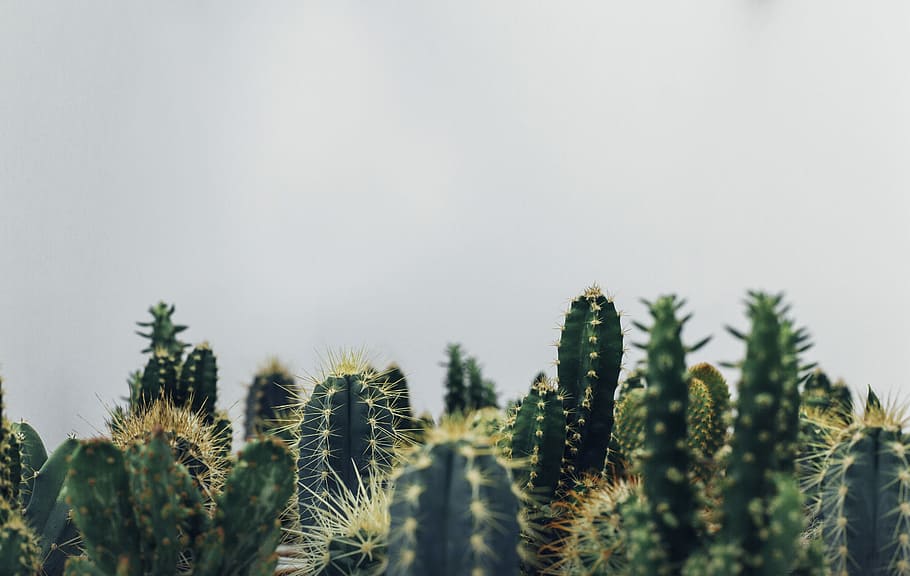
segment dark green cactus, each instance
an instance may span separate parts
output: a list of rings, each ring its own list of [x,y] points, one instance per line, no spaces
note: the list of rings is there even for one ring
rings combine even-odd
[[[500,574],[514,574],[518,565],[519,525],[519,501],[512,486],[509,471],[496,459],[496,450],[487,439],[454,424],[435,430],[433,436],[397,475],[390,509],[391,523],[389,542],[389,576]]]
[[[163,396],[173,399],[175,389],[178,381],[179,365],[178,360],[164,348],[157,348],[149,359],[136,387],[131,387],[130,410],[141,410]]]
[[[746,357],[743,363],[734,433],[732,438],[723,490],[722,538],[725,546],[738,548],[742,574],[775,575],[768,557],[794,559],[795,548],[775,537],[774,531],[785,529],[778,526],[773,506],[776,498],[784,498],[779,479],[793,477],[795,452],[793,422],[798,422],[798,404],[793,401],[793,387],[798,385],[799,354],[804,348],[805,335],[792,328],[792,321],[786,317],[781,295],[750,293],[748,311],[753,325],[748,336],[731,329],[732,333],[746,341]]]
[[[208,343],[202,343],[194,348],[181,367],[178,380],[172,394],[172,401],[179,406],[189,406],[192,411],[203,414],[207,423],[212,423],[215,419],[216,413],[218,372],[216,358]]]
[[[392,386],[372,372],[364,371],[365,366],[342,362],[322,381],[317,384],[305,404],[299,428],[298,452],[299,508],[302,526],[313,524],[311,516],[320,499],[342,492],[342,485],[348,490],[355,490],[361,477],[366,481],[374,474],[386,474],[394,463],[396,447],[402,443],[402,437],[393,425],[396,418],[393,406],[395,392]]]
[[[71,457],[78,445],[76,439],[68,438],[52,452],[34,476],[31,493],[25,509],[25,518],[28,523],[38,533],[42,563],[42,575],[51,576],[62,574],[66,559],[80,553],[80,539],[78,531],[72,520],[70,507],[66,500],[65,482]]]
[[[445,384],[445,413],[451,415],[465,412],[467,408],[467,388],[465,384],[465,373],[464,362],[462,358],[461,348],[459,344],[450,344],[447,349],[448,361],[444,364],[447,368]]]
[[[189,347],[189,344],[182,342],[178,339],[178,334],[186,330],[187,326],[174,324],[171,318],[176,308],[173,304],[169,306],[162,301],[148,309],[153,318],[148,322],[136,322],[139,327],[150,329],[146,332],[136,331],[137,334],[150,340],[148,346],[141,352],[146,353],[154,352],[159,349],[164,349],[168,355],[172,356],[179,361],[185,349]]]
[[[22,517],[18,496],[21,480],[20,455],[18,441],[4,415],[2,378],[0,378],[0,566],[4,575],[15,576],[31,576],[41,569],[41,559],[38,538]]]
[[[832,574],[848,576],[884,576],[910,574],[910,441],[902,430],[904,422],[895,410],[881,407],[870,390],[866,414],[844,429],[833,428],[830,434],[830,443],[813,476],[817,495],[827,560]]]
[[[696,508],[695,495],[688,477],[691,455],[685,440],[688,436],[687,412],[689,400],[689,385],[685,359],[686,349],[682,343],[681,332],[687,319],[677,319],[677,313],[684,303],[673,296],[666,296],[649,305],[654,324],[648,329],[650,337],[647,347],[647,362],[645,404],[645,427],[641,469],[643,489],[651,519],[666,555],[666,564],[661,573],[671,573],[679,568],[698,545],[697,534],[694,523]]]
[[[710,428],[707,435],[709,439],[704,449],[704,457],[711,458],[726,443],[727,429],[730,418],[730,390],[724,377],[715,367],[708,363],[700,363],[690,367],[689,372],[692,377],[699,380],[705,384],[710,395],[713,408],[711,421],[706,423]]]
[[[467,375],[467,410],[479,410],[490,407],[498,407],[498,400],[495,385],[492,381],[484,378],[481,367],[476,358],[470,356],[465,363],[465,368]]]
[[[582,475],[588,473],[601,473],[605,465],[613,422],[614,395],[618,382],[623,353],[623,338],[621,324],[614,303],[603,295],[598,287],[594,286],[572,301],[566,315],[558,347],[558,381],[560,390],[566,399],[569,417],[570,443],[566,449],[567,465],[563,475]]]
[[[518,485],[531,495],[542,502],[549,501],[555,494],[559,486],[566,441],[566,416],[562,397],[556,386],[544,377],[534,382],[528,395],[523,399],[519,408],[510,420],[510,426],[507,432],[508,440],[507,455],[516,465],[516,478]]]
[[[379,374],[378,379],[388,384],[391,400],[391,406],[393,414],[393,427],[409,438],[413,438],[416,432],[422,428],[421,424],[415,417],[411,404],[408,383],[404,374],[397,364],[391,363],[383,372]]]
[[[289,416],[292,408],[299,401],[300,393],[299,386],[290,372],[277,358],[272,358],[256,373],[246,395],[246,407],[244,427],[245,438],[251,438],[264,433],[280,433],[288,427],[285,421]]]

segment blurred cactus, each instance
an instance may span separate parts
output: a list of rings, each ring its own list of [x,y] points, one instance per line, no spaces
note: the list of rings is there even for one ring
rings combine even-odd
[[[593,576],[611,576],[624,573],[627,568],[626,543],[627,535],[623,525],[621,508],[635,492],[635,485],[622,481],[593,488],[577,497],[577,501],[565,504],[569,509],[553,526],[559,536],[547,552],[551,558],[542,574],[558,576],[571,576],[582,574]]]
[[[257,372],[246,394],[246,415],[244,425],[244,438],[251,438],[264,433],[275,433],[279,434],[288,429],[288,420],[293,407],[299,400],[299,388],[294,378],[286,367],[276,358],[271,358]]]
[[[825,428],[826,447],[822,458],[815,460],[808,474],[810,493],[816,495],[814,506],[819,513],[826,557],[832,574],[850,576],[883,576],[910,574],[910,441],[904,431],[907,423],[902,411],[894,407],[883,407],[870,389],[864,416],[855,418],[849,426],[842,427],[835,423]]]
[[[489,407],[498,407],[498,396],[493,382],[483,377],[482,370],[476,358],[472,357],[464,358],[460,344],[450,344],[447,348],[448,360],[443,364],[447,369],[445,384],[445,414],[450,415],[461,414]]]
[[[409,459],[409,464],[397,473],[390,510],[391,524],[389,535],[389,576],[492,574],[513,574],[518,566],[519,526],[519,501],[511,482],[509,471],[496,457],[496,450],[489,439],[468,429],[463,423],[449,421],[433,431],[426,445]]]
[[[133,447],[146,445],[156,433],[165,438],[173,453],[177,463],[185,467],[208,502],[220,491],[229,466],[229,445],[225,451],[225,435],[229,433],[229,429],[206,423],[204,416],[200,413],[193,412],[187,407],[176,406],[169,398],[162,398],[149,405],[145,410],[127,413],[115,413],[109,424],[112,442],[119,448],[126,451]]]
[[[224,492],[217,495],[214,502],[214,515],[210,517],[187,469],[174,460],[171,446],[164,429],[154,429],[147,443],[132,445],[125,453],[108,440],[100,439],[83,442],[73,455],[68,480],[69,494],[75,519],[83,534],[87,559],[69,560],[66,574],[145,575],[193,573],[201,576],[270,574],[277,560],[274,550],[279,538],[278,514],[293,491],[293,462],[287,450],[277,441],[264,440],[251,442],[244,448],[226,481]]]
[[[136,322],[139,327],[147,329],[146,332],[136,330],[137,334],[149,340],[148,346],[141,353],[153,353],[162,348],[167,355],[174,357],[178,362],[182,357],[183,351],[191,345],[178,340],[178,334],[186,330],[187,326],[174,324],[172,320],[176,305],[168,305],[163,302],[159,303],[150,307],[148,311],[152,316],[152,320],[145,322]]]

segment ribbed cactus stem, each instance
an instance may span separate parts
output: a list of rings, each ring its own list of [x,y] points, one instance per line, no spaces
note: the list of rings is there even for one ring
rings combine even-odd
[[[189,354],[181,369],[178,381],[172,396],[174,403],[178,406],[187,406],[194,412],[203,414],[207,423],[212,423],[215,418],[217,395],[217,383],[218,373],[216,357],[208,343],[202,343]]]
[[[597,286],[593,286],[572,301],[566,314],[558,348],[558,380],[560,389],[569,404],[569,426],[572,431],[572,441],[567,450],[568,474],[601,473],[604,467],[613,424],[614,395],[618,382],[623,352],[623,336],[619,315],[612,300],[605,297]]]
[[[544,501],[549,501],[556,491],[559,484],[566,444],[566,418],[562,395],[554,384],[545,378],[534,382],[528,395],[522,400],[521,405],[511,422],[508,432],[509,439],[508,454],[516,465],[516,477],[519,485],[531,495]]]
[[[698,543],[694,522],[696,506],[694,493],[688,478],[690,456],[686,441],[687,435],[687,412],[689,396],[684,347],[681,340],[681,333],[685,320],[680,321],[676,316],[683,303],[672,296],[659,298],[649,309],[654,321],[649,331],[650,339],[647,348],[648,359],[643,460],[642,471],[644,493],[654,523],[666,552],[666,558],[670,567],[680,567]]]
[[[514,574],[518,565],[519,526],[518,522],[519,502],[512,485],[509,472],[496,458],[494,448],[482,437],[465,430],[434,431],[435,436],[397,476],[390,510],[391,520],[389,547],[389,576],[437,576]]]
[[[374,373],[357,371],[352,373],[336,373],[319,382],[306,402],[300,427],[298,448],[299,505],[301,523],[305,526],[313,523],[311,516],[318,500],[341,492],[343,486],[348,490],[356,489],[358,478],[368,479],[372,474],[388,471],[392,465],[400,438],[393,426],[395,415],[392,408],[392,392],[388,383],[377,379]]]

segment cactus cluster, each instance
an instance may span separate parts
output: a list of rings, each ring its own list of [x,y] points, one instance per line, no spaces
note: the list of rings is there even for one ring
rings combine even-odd
[[[559,337],[556,379],[538,373],[526,394],[504,411],[497,409],[494,387],[456,344],[448,349],[445,413],[437,425],[431,417],[414,418],[406,378],[396,364],[378,372],[357,352],[337,355],[304,393],[277,361],[258,372],[247,396],[246,445],[236,458],[230,455],[232,425],[224,412],[216,411],[218,364],[207,343],[192,348],[177,338],[187,327],[173,323],[174,306],[152,306],[145,368],[130,378],[130,405],[111,414],[109,438],[68,439],[50,453],[33,427],[4,420],[0,386],[0,574],[145,576],[162,574],[195,575],[381,576],[514,574],[624,576],[910,576],[910,440],[902,411],[868,391],[864,415],[854,415],[850,389],[801,361],[809,345],[806,332],[796,326],[781,295],[753,292],[747,299],[748,330],[729,329],[745,346],[734,403],[723,375],[710,364],[687,361],[708,339],[686,345],[684,302],[673,295],[646,302],[652,321],[633,324],[647,336],[645,359],[620,383],[625,335],[615,303],[594,285],[570,302]]]

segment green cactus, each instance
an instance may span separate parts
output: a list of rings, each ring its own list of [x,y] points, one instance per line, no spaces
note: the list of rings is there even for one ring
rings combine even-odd
[[[176,308],[173,304],[169,306],[162,301],[148,309],[153,318],[148,322],[137,322],[137,325],[143,328],[150,329],[148,332],[136,331],[137,334],[149,340],[149,344],[141,353],[152,353],[159,349],[164,349],[167,354],[174,357],[178,362],[181,358],[184,350],[189,347],[189,344],[182,342],[178,339],[178,334],[185,330],[187,326],[174,324],[171,318]]]
[[[131,446],[147,444],[157,428],[163,430],[177,462],[187,468],[208,503],[219,492],[229,465],[230,439],[230,420],[224,423],[221,418],[213,424],[207,424],[202,414],[193,412],[187,407],[176,406],[169,398],[161,398],[141,410],[117,415],[109,424],[112,442],[119,448],[127,451]]]
[[[216,416],[217,390],[217,381],[218,377],[217,360],[208,343],[204,342],[193,349],[181,367],[176,385],[172,393],[172,401],[179,406],[189,406],[192,411],[203,414],[207,423],[212,423]]]
[[[26,521],[38,533],[42,563],[42,575],[55,576],[63,573],[64,564],[67,558],[80,553],[80,539],[78,531],[72,520],[70,507],[66,500],[65,481],[69,466],[69,461],[79,443],[73,438],[67,438],[51,454],[34,475],[32,488],[24,514]]]
[[[828,435],[830,443],[822,458],[815,462],[815,470],[810,473],[810,486],[815,486],[822,534],[831,573],[840,576],[885,576],[910,574],[910,441],[903,431],[905,423],[900,413],[892,408],[883,408],[870,391],[866,414],[845,428],[831,428]]]
[[[715,367],[708,363],[703,362],[689,368],[689,372],[692,378],[699,380],[705,384],[710,395],[713,408],[711,422],[703,421],[708,427],[703,452],[705,458],[713,458],[714,454],[725,444],[730,416],[730,390],[724,377]]]
[[[478,410],[490,407],[494,408],[498,407],[498,398],[495,389],[495,384],[490,380],[484,378],[482,372],[480,365],[475,357],[469,357],[465,363],[465,368],[467,375],[467,411]]]
[[[72,456],[68,480],[68,491],[74,517],[83,534],[87,558],[67,561],[67,574],[135,575],[192,574],[200,576],[241,575],[260,576],[271,573],[277,560],[275,550],[279,537],[278,515],[293,491],[293,461],[287,449],[276,440],[253,441],[244,448],[226,481],[224,489],[214,500],[214,515],[211,519],[189,473],[183,465],[175,462],[167,433],[160,427],[152,431],[148,443],[132,445],[124,455],[117,446],[105,439],[90,440],[80,445]]]
[[[567,403],[570,435],[566,450],[565,476],[601,473],[605,465],[613,425],[614,395],[618,382],[623,353],[623,338],[620,320],[613,301],[605,297],[597,286],[593,286],[572,301],[566,314],[558,347],[558,378],[559,388]]]
[[[516,467],[516,479],[519,486],[527,493],[542,502],[549,501],[555,494],[560,484],[563,457],[566,443],[566,414],[561,394],[556,386],[545,377],[534,382],[528,395],[523,399],[519,408],[512,418],[507,432],[508,438],[507,456],[513,461]]]
[[[36,430],[29,424],[23,421],[11,423],[11,431],[18,438],[21,470],[20,501],[27,503],[30,496],[37,472],[47,459],[47,453],[44,444]]]
[[[4,415],[2,378],[0,378],[0,565],[3,569],[3,573],[12,576],[30,576],[39,572],[41,568],[40,549],[37,536],[23,518],[20,510],[19,493],[21,478],[19,443]]]
[[[316,524],[307,528],[300,533],[300,543],[294,546],[294,575],[299,576],[379,576],[385,574],[388,564],[388,538],[390,526],[389,508],[391,495],[385,478],[374,476],[367,483],[359,482],[356,490],[350,491],[345,487],[340,493],[331,495],[325,501],[320,501],[313,515]]]
[[[299,509],[302,525],[306,526],[314,523],[312,515],[319,498],[325,499],[342,491],[342,484],[349,490],[357,489],[358,476],[368,482],[372,474],[386,474],[395,462],[395,449],[405,441],[393,425],[396,418],[393,406],[396,389],[367,368],[363,360],[355,357],[343,357],[315,387],[304,405],[300,422],[298,447]]]
[[[688,318],[678,320],[677,313],[684,303],[673,296],[661,297],[652,304],[648,303],[653,325],[646,329],[650,335],[647,351],[647,362],[645,404],[645,428],[641,467],[643,490],[650,516],[666,555],[665,562],[659,573],[671,573],[682,565],[698,544],[695,522],[697,499],[687,476],[692,456],[684,439],[688,437],[687,411],[689,402],[689,386],[685,360],[686,349],[681,340],[681,331]],[[709,403],[710,397],[703,393],[696,397]],[[703,340],[692,348],[698,348],[708,340]]]
[[[136,387],[131,387],[130,408],[134,411],[143,409],[161,397],[166,396],[173,400],[173,393],[178,383],[179,365],[178,360],[164,348],[157,348],[150,357]]]
[[[626,534],[621,509],[635,493],[636,485],[622,481],[594,488],[579,496],[578,501],[569,505],[570,510],[553,525],[559,537],[551,547],[552,558],[541,573],[548,575],[559,576],[573,576],[579,574],[594,576],[611,576],[624,573],[628,567]]]
[[[246,395],[246,415],[244,425],[244,438],[252,438],[264,433],[276,433],[284,437],[283,432],[288,429],[287,420],[293,407],[299,400],[300,394],[299,387],[290,371],[276,358],[272,358],[257,371]]]
[[[786,400],[788,386],[793,386],[799,363],[797,358],[804,337],[795,337],[802,332],[793,330],[791,321],[784,316],[786,308],[782,306],[782,296],[751,292],[747,307],[753,328],[747,337],[730,328],[732,333],[746,341],[747,349],[742,371],[734,433],[732,438],[723,491],[723,541],[725,545],[739,548],[742,574],[776,575],[768,558],[792,558],[794,547],[781,547],[781,542],[771,533],[775,530],[774,499],[782,496],[779,480],[780,475],[792,477],[794,469],[794,434],[781,423],[797,421],[798,404]]]
[[[519,526],[519,501],[511,482],[509,471],[497,458],[489,439],[470,431],[462,424],[450,422],[435,430],[428,442],[396,476],[390,509],[391,521],[389,540],[389,576],[513,574],[518,566]]]
[[[447,367],[445,385],[445,414],[452,415],[465,412],[467,408],[467,389],[465,383],[465,371],[464,362],[462,358],[461,348],[459,344],[449,344],[447,349],[448,361],[443,365]]]

